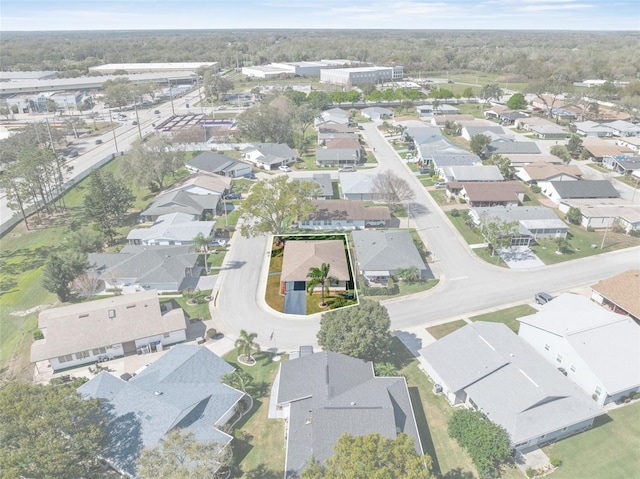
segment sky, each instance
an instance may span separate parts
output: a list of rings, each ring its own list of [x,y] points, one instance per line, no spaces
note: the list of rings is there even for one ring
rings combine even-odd
[[[99,0],[1,0],[0,13],[0,31],[101,30],[281,29],[488,29],[513,30],[627,30],[640,31],[640,0],[383,0]]]

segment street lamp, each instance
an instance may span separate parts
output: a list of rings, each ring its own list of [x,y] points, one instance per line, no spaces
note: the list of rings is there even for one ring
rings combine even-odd
[[[118,148],[116,136],[115,131],[115,125],[113,124],[112,113],[110,109],[109,111],[110,121],[112,124],[112,131],[116,153],[119,153]]]

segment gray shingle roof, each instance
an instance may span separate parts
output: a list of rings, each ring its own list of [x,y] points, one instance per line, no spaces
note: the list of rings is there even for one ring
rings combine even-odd
[[[260,161],[270,164],[281,162],[288,159],[295,158],[296,154],[288,145],[275,143],[255,143],[242,150],[245,152],[257,150],[264,156]]]
[[[359,435],[378,433],[387,438],[395,438],[398,432],[404,432],[414,439],[416,449],[421,455],[422,449],[417,430],[406,383],[403,377],[379,378],[374,376],[372,363],[331,352],[325,351],[286,362],[281,365],[277,404],[291,403],[288,430],[286,464],[286,477],[296,477],[304,468],[312,455],[321,462],[333,455],[333,448],[338,438],[344,433]]]
[[[319,162],[327,161],[354,162],[358,160],[358,149],[350,148],[321,148],[316,150],[316,161]]]
[[[158,195],[153,201],[141,214],[143,216],[159,216],[172,213],[185,213],[199,216],[207,209],[215,211],[221,195],[214,194],[210,195],[199,195],[179,190]]]
[[[248,165],[226,155],[209,152],[203,152],[191,159],[186,166],[190,166],[199,170],[203,170],[211,173],[222,174],[228,171],[232,171],[238,167],[243,168],[247,167]]]
[[[502,323],[475,322],[464,327],[420,350],[420,354],[437,373],[451,392],[466,391],[469,397],[488,418],[506,429],[514,445],[598,416],[605,413],[591,398],[543,358],[535,350]]]
[[[154,283],[175,282],[180,281],[185,273],[185,269],[195,266],[199,255],[191,250],[191,246],[137,246],[127,245],[118,253],[89,253],[88,258],[89,267],[101,277],[109,279],[111,272],[116,273],[118,278],[135,278],[138,283],[150,282]]]
[[[416,267],[421,271],[427,269],[408,231],[403,230],[385,231],[380,230],[368,231],[353,231],[352,236],[360,271],[393,271],[399,268]]]
[[[454,166],[469,166],[480,165],[481,161],[479,157],[475,155],[467,154],[434,154],[423,158],[430,160],[435,168],[440,168]]]
[[[620,196],[617,190],[613,187],[609,181],[605,180],[582,180],[580,181],[553,181],[549,183],[563,199],[576,198],[616,198]]]
[[[209,236],[213,229],[215,222],[211,221],[194,221],[193,216],[183,213],[173,213],[168,215],[163,215],[158,218],[151,227],[145,228],[136,228],[131,230],[127,236],[127,240],[156,241],[164,240],[169,241],[178,241],[182,243],[191,243],[196,236],[201,233],[205,237]]]
[[[308,181],[309,182],[313,182],[319,185],[321,189],[321,196],[328,197],[333,196],[333,188],[331,180],[331,175],[328,173],[315,173],[310,177],[301,177],[295,178],[302,182]]]
[[[462,165],[454,165],[445,169],[446,176],[451,176],[456,181],[503,181],[504,179],[499,168],[495,165],[480,165],[476,166]]]
[[[503,135],[507,132],[500,126],[495,126],[488,125],[484,126],[466,126],[462,128],[466,131],[469,137],[472,137],[479,134],[485,134],[491,132],[499,135]]]
[[[541,152],[536,143],[534,142],[501,141],[492,141],[488,147],[488,153],[493,154],[540,154]]]
[[[185,432],[193,432],[196,438],[204,442],[214,441],[227,445],[233,438],[216,428],[221,418],[243,397],[243,393],[221,383],[221,376],[235,369],[206,348],[192,345],[178,345],[126,383],[104,372],[77,389],[85,397],[101,398],[106,401],[106,409],[111,419],[108,425],[108,442],[101,454],[122,473],[135,476],[135,463],[142,447],[154,447],[174,427],[184,428]]]

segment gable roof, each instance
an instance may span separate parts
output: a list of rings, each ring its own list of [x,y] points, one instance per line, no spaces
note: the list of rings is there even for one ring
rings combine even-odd
[[[358,159],[358,155],[359,149],[353,148],[321,148],[316,150],[316,159],[318,162],[330,160],[346,161],[355,161]]]
[[[600,138],[590,137],[583,138],[583,147],[593,156],[597,158],[608,156],[621,156],[627,154],[632,153],[631,149],[625,146],[616,144],[610,141],[607,141]]]
[[[131,230],[127,236],[128,240],[154,241],[161,240],[187,242],[191,242],[199,233],[205,237],[209,236],[213,229],[215,222],[211,221],[194,221],[192,216],[184,213],[172,213],[167,215],[163,215],[158,218],[150,228],[136,228]]]
[[[243,149],[243,152],[259,151],[266,159],[272,163],[278,161],[291,158],[296,156],[295,151],[285,144],[273,143],[255,143]]]
[[[327,200],[312,200],[312,205],[317,209],[310,215],[309,220],[388,220],[391,218],[388,206],[365,206],[364,201],[360,200],[339,200],[329,199]]]
[[[132,278],[138,283],[174,283],[180,281],[184,276],[186,268],[191,268],[196,265],[199,254],[192,251],[190,245],[178,246],[144,245],[126,245],[119,253],[89,253],[88,258],[89,268],[100,277],[109,279],[113,275],[119,278]]]
[[[246,168],[248,165],[226,155],[210,152],[203,152],[191,159],[187,164],[188,167],[212,173],[219,174],[224,174],[225,172],[232,171],[238,168]]]
[[[215,211],[221,195],[214,194],[210,195],[200,195],[180,190],[175,190],[157,196],[153,201],[141,214],[143,216],[159,216],[172,213],[185,213],[193,215],[200,216],[204,210],[210,209]]]
[[[469,397],[490,420],[504,427],[514,445],[601,415],[605,412],[579,388],[559,372],[522,339],[516,335],[504,324],[478,321],[467,325],[420,350],[420,355],[437,373],[452,392],[466,391]]]
[[[344,242],[340,240],[290,240],[285,243],[281,277],[281,282],[296,281],[306,281],[310,268],[315,267],[319,268],[324,262],[330,265],[329,275],[343,281],[348,281],[350,278]]]
[[[500,135],[505,135],[506,131],[500,126],[496,125],[490,126],[492,125],[483,125],[481,126],[464,126],[463,128],[467,133],[467,135],[471,137],[475,136],[479,134],[486,134],[490,132]]]
[[[440,168],[455,166],[481,166],[481,159],[476,155],[465,153],[460,154],[435,154],[423,156],[424,160],[431,160],[435,167]]]
[[[497,165],[453,165],[448,167],[444,168],[446,176],[451,176],[456,181],[464,182],[465,181],[503,181],[504,179]]]
[[[44,310],[39,313],[38,326],[44,332],[45,338],[34,342],[31,348],[31,361],[34,362],[79,352],[157,335],[186,329],[186,322],[183,310],[178,307],[162,315],[157,291],[152,290]]]
[[[328,173],[313,173],[311,177],[297,177],[296,179],[302,182],[311,182],[315,183],[319,185],[321,189],[321,195],[327,197],[331,197],[333,194],[333,187],[331,179],[331,175]]]
[[[505,181],[503,182],[477,182],[463,183],[462,186],[471,202],[494,201],[518,201],[518,194],[526,192],[524,188],[518,181]]]
[[[80,387],[77,391],[85,398],[99,398],[106,402],[107,413],[112,419],[107,425],[108,441],[101,454],[119,471],[135,477],[137,459],[142,447],[155,447],[173,428],[181,428],[187,433],[192,432],[199,442],[215,441],[225,446],[234,438],[218,429],[221,419],[245,394],[221,383],[221,376],[235,369],[205,347],[189,345],[177,345],[127,382],[103,372]]]
[[[353,231],[352,235],[358,263],[361,271],[391,271],[401,268],[416,267],[420,270],[425,270],[426,267],[408,231],[404,230],[385,231],[379,230],[364,231]]]
[[[338,176],[343,195],[354,194],[369,194],[374,192],[374,181],[375,175],[368,172],[355,171],[357,172],[349,172],[343,173],[339,172]]]
[[[277,404],[290,403],[287,444],[285,477],[296,477],[307,465],[311,455],[321,462],[333,455],[333,448],[341,434],[364,435],[376,433],[393,440],[399,432],[404,432],[414,439],[414,446],[419,455],[423,452],[405,379],[401,377],[375,377],[372,363],[329,351],[304,356],[282,363],[280,367]]]
[[[355,134],[353,138],[332,138],[325,140],[324,144],[327,149],[360,149],[361,146]]]
[[[620,196],[619,192],[616,190],[608,180],[583,180],[579,181],[551,181],[549,183],[556,191],[561,198],[616,198]]]
[[[192,187],[198,187],[205,190],[209,190],[214,193],[222,194],[231,187],[231,180],[229,177],[203,172],[199,172],[190,175],[175,182],[166,192],[172,192],[178,190],[186,190]]]
[[[521,206],[509,207],[498,206],[494,207],[477,207],[471,209],[479,219],[485,215],[490,218],[496,217],[504,221],[517,221],[528,230],[533,229],[557,229],[564,230],[568,229],[568,225],[558,217],[553,209],[542,206]]]
[[[613,277],[603,280],[592,286],[592,290],[596,292],[611,302],[615,304],[637,318],[640,318],[640,269],[631,269]]]
[[[537,154],[542,153],[535,142],[527,142],[509,141],[493,140],[488,146],[487,151],[492,154]]]
[[[535,161],[537,162],[530,163],[522,167],[528,176],[530,180],[545,180],[560,175],[566,175],[578,178],[582,178],[582,173],[580,169],[577,165],[559,165],[553,164],[543,161]]]
[[[585,362],[603,384],[610,395],[635,386],[640,386],[640,362],[638,356],[640,345],[640,327],[630,317],[611,312],[583,296],[566,293],[560,295],[546,305],[536,314],[519,318],[520,322],[564,338],[567,342]]]

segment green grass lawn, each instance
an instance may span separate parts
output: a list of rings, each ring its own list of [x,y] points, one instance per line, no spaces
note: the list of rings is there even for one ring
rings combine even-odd
[[[538,244],[530,247],[545,264],[553,264],[613,251],[626,248],[640,245],[640,238],[634,238],[625,234],[621,234],[610,231],[606,231],[606,237],[604,239],[605,232],[601,231],[587,231],[584,227],[573,225],[569,225],[569,230],[570,234],[568,237],[569,251],[564,254],[556,254],[557,246],[555,242],[551,239],[543,240],[538,240]],[[604,247],[600,249],[604,240]],[[592,248],[593,244],[597,248]]]
[[[285,453],[284,430],[284,421],[276,419],[268,419],[268,405],[270,389],[278,369],[280,363],[272,361],[272,354],[265,352],[258,352],[253,354],[257,362],[254,366],[245,366],[237,361],[237,353],[235,349],[222,357],[236,368],[243,369],[251,375],[256,383],[264,382],[266,386],[262,394],[253,396],[254,404],[252,411],[235,425],[233,446],[235,468],[231,477],[237,478],[256,479],[262,478],[269,479],[281,478],[284,473]]]
[[[433,190],[429,190],[428,192],[436,201],[438,205],[445,205],[450,203],[447,200],[446,194],[444,190],[442,189],[435,189]]]
[[[427,328],[427,330],[436,340],[441,338],[465,326],[468,323],[462,319],[434,326]]]
[[[171,298],[164,298],[160,296],[161,302],[172,302],[174,307],[179,307],[183,309],[187,315],[189,319],[201,319],[206,321],[211,319],[209,304],[204,298],[207,296],[211,295],[212,290],[203,290],[195,298],[197,299],[198,303],[194,305],[187,304],[188,298],[182,296]]]
[[[562,466],[551,475],[555,479],[572,479],[631,478],[639,476],[640,466],[640,412],[640,401],[614,410],[609,413],[609,417],[602,417],[595,420],[594,427],[590,430],[560,441],[543,449],[548,456],[555,456],[562,460]]]
[[[457,229],[463,237],[468,244],[481,244],[485,242],[484,237],[479,233],[477,229],[469,227],[466,223],[464,217],[466,215],[453,216],[451,211],[447,211],[447,216],[452,223]]]
[[[435,185],[435,182],[430,175],[418,175],[418,178],[421,184],[425,187],[429,187]]]
[[[475,316],[469,318],[472,322],[479,321],[496,322],[503,323],[516,333],[518,332],[520,324],[517,318],[533,314],[537,312],[536,309],[527,304],[517,306]]]

